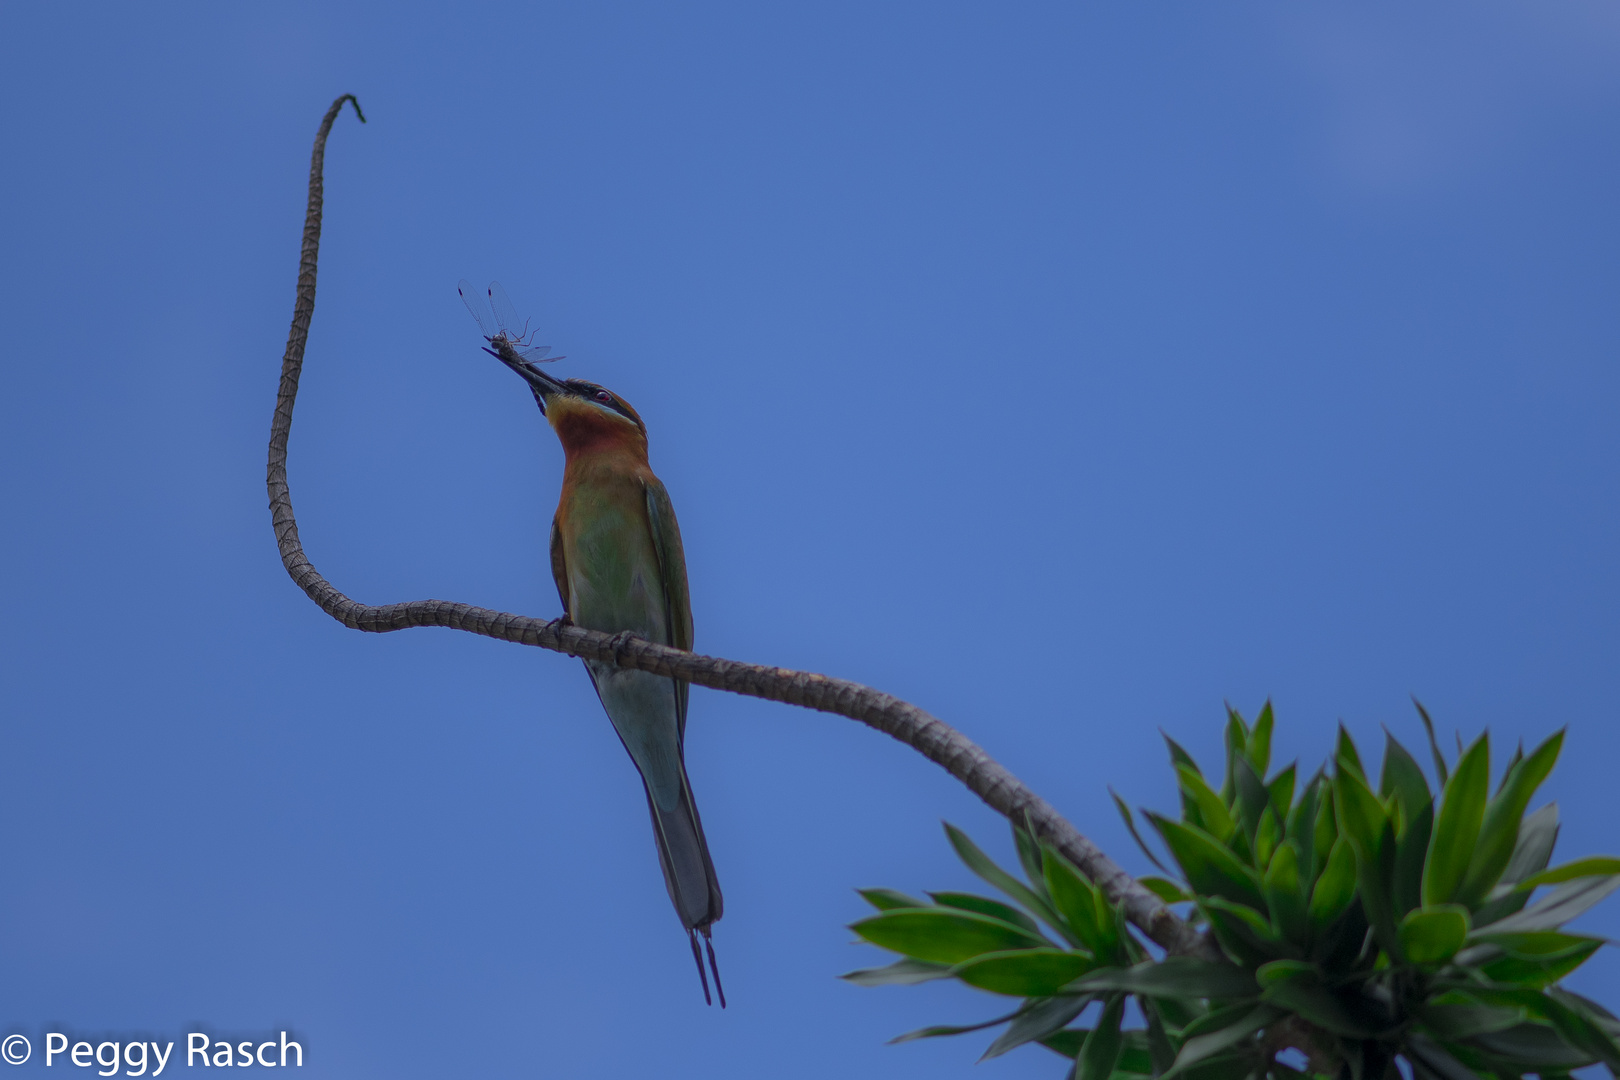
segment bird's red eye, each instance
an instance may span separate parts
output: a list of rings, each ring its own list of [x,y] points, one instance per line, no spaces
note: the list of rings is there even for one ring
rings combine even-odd
[[[606,404],[610,404],[613,400],[611,394],[604,390],[596,392],[594,396],[596,401]]]

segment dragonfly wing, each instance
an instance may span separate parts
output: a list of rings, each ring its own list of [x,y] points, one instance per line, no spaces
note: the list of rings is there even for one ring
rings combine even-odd
[[[491,338],[497,336],[498,330],[493,321],[484,296],[465,279],[458,282],[458,291],[463,301],[482,331],[484,337]]]
[[[550,346],[535,346],[527,348],[521,348],[517,350],[518,354],[528,362],[546,362],[548,354],[552,351]]]
[[[524,336],[525,326],[518,317],[514,307],[502,286],[498,282],[492,281],[487,290],[491,309],[501,330],[512,340],[519,340]]]

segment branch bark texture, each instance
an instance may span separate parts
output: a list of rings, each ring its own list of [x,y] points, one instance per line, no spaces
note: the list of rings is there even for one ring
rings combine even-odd
[[[316,134],[311,160],[308,199],[294,311],[284,358],[269,447],[267,483],[273,525],[284,566],[295,583],[328,614],[349,628],[378,633],[425,626],[445,627],[685,680],[696,685],[841,715],[866,724],[901,741],[949,771],[993,809],[1017,822],[1027,818],[1038,835],[1055,846],[1104,891],[1151,940],[1173,953],[1201,952],[1206,947],[1199,933],[1129,875],[1047,803],[962,734],[915,705],[858,683],[811,673],[745,663],[681,651],[626,634],[614,635],[583,629],[561,620],[549,621],[436,599],[372,606],[353,601],[328,582],[309,561],[301,544],[286,475],[286,456],[295,397],[314,306],[322,214],[324,149],[331,128],[346,101],[365,122],[355,97],[344,94],[329,107]]]

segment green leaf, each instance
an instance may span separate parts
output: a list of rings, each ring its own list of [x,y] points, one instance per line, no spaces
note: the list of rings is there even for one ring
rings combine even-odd
[[[1563,954],[1602,940],[1586,935],[1578,935],[1555,931],[1504,932],[1494,927],[1475,935],[1474,940],[1491,944],[1514,954],[1528,957]]]
[[[1325,928],[1336,920],[1349,908],[1355,897],[1357,871],[1356,856],[1348,841],[1342,838],[1334,844],[1326,865],[1313,890],[1309,908],[1310,921],[1319,929]]]
[[[1488,926],[1521,909],[1529,897],[1529,890],[1507,889],[1499,887],[1495,897],[1473,909],[1472,919],[1476,927]]]
[[[1525,757],[1522,738],[1516,745],[1513,753],[1504,766],[1498,789],[1498,794],[1505,790],[1511,777],[1513,770]]]
[[[1255,1054],[1252,1046],[1244,1046],[1237,1050],[1213,1055],[1177,1073],[1179,1080],[1249,1080],[1255,1073]]]
[[[1109,791],[1118,811],[1134,841],[1153,865],[1165,874],[1170,874],[1169,870],[1148,847],[1137,828],[1131,811],[1127,803],[1110,786]]]
[[[1071,1061],[1075,1060],[1086,1038],[1090,1033],[1090,1029],[1080,1028],[1064,1028],[1038,1040],[1042,1046]],[[1070,1078],[1073,1072],[1071,1068]]]
[[[1499,1059],[1524,1067],[1526,1071],[1564,1071],[1595,1063],[1596,1058],[1588,1052],[1569,1045],[1552,1026],[1527,1021],[1503,1031],[1483,1033],[1468,1040],[1469,1044]]]
[[[1482,735],[1460,758],[1455,769],[1447,782],[1425,865],[1422,890],[1424,906],[1430,906],[1452,902],[1458,897],[1478,839],[1487,800],[1489,773],[1489,735]]]
[[[1116,937],[1119,941],[1126,963],[1134,964],[1148,959],[1149,955],[1146,949],[1140,944],[1132,933],[1130,924],[1122,907],[1113,907],[1112,912],[1115,924]]]
[[[1036,948],[982,954],[955,966],[950,973],[970,985],[990,992],[1018,997],[1046,997],[1055,995],[1067,984],[1083,975],[1096,965],[1085,954],[1050,948]]]
[[[1215,838],[1203,830],[1148,812],[1147,816],[1180,866],[1186,879],[1198,894],[1222,897],[1257,908],[1264,904],[1256,875]]]
[[[1048,847],[1045,852],[1045,884],[1054,905],[1067,922],[1080,944],[1091,951],[1097,959],[1104,961],[1115,959],[1118,943],[1112,915],[1106,900],[1063,855]]]
[[[1203,779],[1196,771],[1180,765],[1177,770],[1179,784],[1184,800],[1191,800],[1197,811],[1197,823],[1206,831],[1223,843],[1231,839],[1236,827],[1236,823],[1223,800]]]
[[[1271,740],[1274,723],[1274,717],[1272,705],[1268,698],[1260,711],[1246,741],[1245,756],[1257,774],[1263,776],[1269,770],[1271,750]]]
[[[1557,803],[1550,803],[1526,818],[1521,825],[1514,852],[1498,886],[1492,890],[1487,901],[1474,910],[1475,927],[1488,925],[1522,910],[1537,885],[1554,883],[1543,879],[1531,885],[1525,882],[1546,870],[1559,830]],[[1569,874],[1570,878],[1582,876],[1587,870],[1582,866],[1579,871]],[[1565,865],[1572,870],[1586,859]],[[1559,867],[1558,872],[1566,871],[1566,867]]]
[[[1184,1043],[1188,1039],[1222,1030],[1247,1018],[1259,1003],[1255,1000],[1249,999],[1212,1007],[1204,1011],[1185,1025],[1180,1033],[1180,1041]]]
[[[1252,845],[1246,832],[1241,828],[1237,828],[1233,832],[1227,844],[1232,853],[1245,865],[1253,867]]]
[[[1358,890],[1363,909],[1380,945],[1396,959],[1401,957],[1397,925],[1400,915],[1395,912],[1393,890],[1397,853],[1393,820],[1385,820],[1377,848],[1364,862],[1358,850]]]
[[[1210,1010],[1202,1001],[1195,1001],[1189,997],[1137,997],[1136,1001],[1140,1004],[1144,1003],[1156,1008],[1165,1025],[1165,1031],[1174,1030],[1178,1036],[1189,1024]],[[1171,1050],[1170,1058],[1173,1062],[1176,1054]],[[1166,1064],[1165,1069],[1171,1066]]]
[[[1545,897],[1521,912],[1496,921],[1488,928],[1492,933],[1556,929],[1580,915],[1620,887],[1620,877],[1583,877],[1561,884]]]
[[[1341,768],[1333,779],[1336,811],[1343,835],[1349,839],[1357,860],[1357,881],[1362,905],[1381,945],[1393,955],[1400,956],[1393,897],[1397,852],[1394,824],[1381,802],[1358,773]]]
[[[909,907],[928,907],[927,903],[891,889],[862,889],[857,891],[866,901],[879,910],[888,910]]]
[[[1353,740],[1344,725],[1340,724],[1338,730],[1338,735],[1335,760],[1339,769],[1353,772],[1364,780],[1366,775]]]
[[[1367,955],[1369,924],[1359,899],[1353,899],[1347,909],[1337,918],[1324,927],[1315,929],[1307,958],[1324,966],[1325,970],[1348,971],[1359,967],[1361,961],[1375,961],[1377,955]]]
[[[1407,961],[1418,966],[1437,967],[1449,961],[1463,947],[1471,927],[1467,909],[1459,905],[1446,905],[1442,907],[1413,911],[1407,914],[1400,924],[1398,933],[1402,951]]]
[[[1572,991],[1559,987],[1555,987],[1548,991],[1550,996],[1564,1006],[1578,1011],[1602,1028],[1620,1036],[1620,1018],[1596,1002]]]
[[[1296,780],[1297,768],[1296,764],[1290,764],[1268,783],[1267,792],[1272,808],[1280,822],[1287,822],[1292,808]]]
[[[1248,728],[1241,715],[1228,704],[1228,723],[1225,734],[1226,766],[1225,778],[1221,792],[1222,799],[1229,804],[1235,799],[1234,763],[1245,753],[1248,736]]]
[[[1186,1072],[1193,1066],[1249,1039],[1257,1032],[1283,1015],[1281,1010],[1265,1004],[1231,1010],[1236,1016],[1223,1026],[1188,1038],[1182,1047],[1172,1067],[1159,1080],[1166,1080]]]
[[[1008,895],[1061,934],[1068,933],[1061,919],[1045,899],[1001,869],[964,833],[946,822],[944,826],[950,842],[960,858],[974,873]]]
[[[1503,950],[1504,955],[1481,964],[1481,971],[1491,980],[1541,988],[1558,981],[1584,963],[1603,944],[1602,940],[1549,932],[1503,935],[1492,934],[1485,940]]]
[[[1173,768],[1184,766],[1192,768],[1195,772],[1199,771],[1195,760],[1173,739],[1161,731],[1170,752]]]
[[[1282,834],[1282,828],[1268,801],[1262,814],[1255,834],[1254,863],[1257,870],[1263,872],[1269,865]]]
[[[1448,783],[1448,769],[1445,759],[1436,739],[1432,721],[1426,709],[1414,696],[1413,702],[1419,714],[1426,732],[1437,777],[1442,788]]]
[[[1386,750],[1381,774],[1379,794],[1386,799],[1393,795],[1401,808],[1403,823],[1412,821],[1421,809],[1432,802],[1433,798],[1421,769],[1406,749],[1386,730]]]
[[[1307,975],[1320,978],[1320,973],[1316,966],[1305,961],[1285,959],[1268,962],[1260,966],[1256,971],[1256,978],[1262,990],[1276,982]]]
[[[1420,1080],[1427,1080],[1432,1077],[1436,1080],[1480,1080],[1480,1076],[1457,1060],[1439,1044],[1425,1036],[1414,1033],[1406,1040],[1406,1055],[1414,1066],[1414,1071],[1423,1070]]]
[[[1172,760],[1172,768],[1177,771],[1185,767],[1202,776],[1201,771],[1192,757],[1177,743],[1167,735],[1164,735]],[[1181,800],[1183,819],[1200,827],[1205,826],[1196,801],[1182,791]]]
[[[1244,756],[1234,757],[1233,772],[1236,796],[1234,806],[1245,835],[1251,842],[1255,839],[1262,815],[1270,806],[1270,797],[1260,775]],[[1257,860],[1256,865],[1263,866],[1263,862]]]
[[[1256,966],[1269,960],[1298,953],[1299,949],[1281,938],[1266,917],[1252,908],[1215,897],[1204,897],[1197,901],[1223,950],[1236,961],[1245,966]]]
[[[1306,882],[1314,881],[1321,864],[1328,854],[1328,848],[1318,848],[1315,841],[1318,806],[1323,779],[1319,773],[1308,782],[1287,816],[1285,834],[1295,843],[1298,853],[1302,879]]]
[[[1044,1038],[1061,1029],[1074,1019],[1092,999],[1089,994],[1072,997],[1059,997],[1031,1002],[1015,1015],[1009,1029],[994,1041],[981,1057],[981,1061],[996,1057],[1029,1042]]]
[[[1371,790],[1359,772],[1342,769],[1335,776],[1333,782],[1336,815],[1341,833],[1357,846],[1358,853],[1365,855],[1376,852],[1382,830],[1388,816],[1385,806]]]
[[[1549,989],[1543,1000],[1551,1007],[1544,1010],[1542,1015],[1553,1023],[1567,1041],[1588,1051],[1605,1063],[1612,1075],[1620,1070],[1620,1020],[1601,1006],[1579,995],[1556,986]]]
[[[1318,859],[1326,860],[1340,834],[1334,806],[1335,800],[1332,795],[1331,786],[1323,777],[1322,786],[1322,796],[1318,801],[1313,831],[1313,849]]]
[[[1284,971],[1262,990],[1262,1000],[1294,1013],[1311,1023],[1337,1035],[1352,1038],[1371,1038],[1377,1033],[1375,1025],[1360,1010],[1351,1007],[1328,987],[1317,969],[1293,967]]]
[[[1549,803],[1525,819],[1520,828],[1519,838],[1512,857],[1502,877],[1503,884],[1516,884],[1545,869],[1549,863],[1559,829],[1557,803]]]
[[[1310,926],[1308,910],[1298,870],[1297,848],[1292,840],[1282,844],[1272,857],[1263,885],[1264,894],[1274,922],[1284,937],[1299,944],[1308,940]]]
[[[997,919],[971,912],[947,908],[932,907],[894,909],[855,923],[850,928],[866,940],[881,947],[921,960],[954,965],[982,953],[1014,949],[1047,947],[1049,943],[1044,939]]]
[[[1193,895],[1182,888],[1176,883],[1161,877],[1149,875],[1138,878],[1138,882],[1163,901],[1168,904],[1184,902],[1194,899]]]
[[[1125,992],[1156,998],[1208,998],[1219,999],[1253,997],[1259,990],[1252,974],[1234,965],[1182,956],[1172,956],[1158,962],[1145,962],[1132,967],[1099,969],[1087,974],[1074,984],[1073,989],[1100,992]]]
[[[1555,884],[1572,886],[1559,889],[1536,905],[1537,915],[1524,917],[1536,920],[1536,925],[1517,925],[1516,929],[1552,929],[1568,921],[1606,896],[1615,886],[1609,882],[1620,872],[1620,859],[1601,856],[1577,860],[1559,867],[1531,874],[1514,886],[1497,886],[1487,903],[1476,909],[1474,923],[1480,927],[1502,923],[1521,910],[1535,888]],[[1549,829],[1543,829],[1541,843],[1546,844],[1548,832],[1557,832],[1555,824]],[[1548,905],[1557,896],[1556,906]],[[1556,915],[1555,921],[1546,921]],[[1506,928],[1515,928],[1514,922]]]
[[[1605,856],[1595,856],[1572,861],[1550,870],[1543,870],[1524,879],[1521,884],[1527,888],[1557,884],[1581,878],[1620,874],[1620,858]]]
[[[862,986],[911,985],[933,980],[951,977],[951,966],[905,958],[887,966],[853,971],[843,974],[840,978]]]
[[[1122,1074],[1128,1074],[1145,1079],[1155,1076],[1155,1071],[1149,1041],[1150,1037],[1147,1031],[1138,1029],[1122,1031],[1122,1044],[1118,1061],[1116,1065],[1116,1076],[1121,1076],[1122,1080],[1129,1080]]]
[[[939,1025],[926,1027],[902,1034],[889,1040],[889,1044],[893,1045],[920,1039],[956,1035],[985,1029],[1012,1020],[1024,1010],[1020,1009],[994,1019],[971,1025]]]
[[[1530,754],[1508,769],[1500,791],[1489,803],[1485,811],[1476,846],[1459,893],[1460,901],[1471,906],[1480,902],[1501,877],[1509,862],[1517,841],[1519,828],[1529,801],[1555,765],[1561,749],[1564,731],[1560,730],[1546,740]]]
[[[1011,906],[992,899],[959,892],[929,892],[929,896],[938,904],[961,910],[973,911],[1011,924],[1036,935],[1040,933],[1038,926],[1029,916]]]
[[[1119,1058],[1116,1065],[1116,1075],[1123,1073],[1146,1077],[1154,1075],[1155,1070],[1151,1058],[1150,1037],[1149,1032],[1141,1030],[1127,1030],[1121,1032],[1121,1045]],[[1065,1028],[1040,1040],[1040,1044],[1072,1062],[1076,1060],[1092,1029],[1078,1028]]]
[[[1391,894],[1394,905],[1393,912],[1398,918],[1422,905],[1421,889],[1423,869],[1432,835],[1434,815],[1434,807],[1432,801],[1423,805],[1409,821],[1397,844]]]
[[[1086,1040],[1077,1058],[1076,1080],[1109,1080],[1119,1059],[1122,1041],[1120,1029],[1126,997],[1122,994],[1114,994],[1107,999],[1096,1026]]]
[[[1440,1039],[1454,1041],[1487,1032],[1503,1030],[1520,1022],[1526,1016],[1521,1008],[1481,1004],[1462,1000],[1459,995],[1450,995],[1458,1000],[1425,1004],[1418,1009],[1417,1016],[1421,1023]]]
[[[1164,1002],[1147,997],[1139,997],[1137,1001],[1146,1019],[1147,1025],[1146,1037],[1150,1074],[1157,1076],[1168,1070],[1173,1065],[1176,1049],[1171,1042],[1165,1029],[1166,1023],[1164,1013],[1167,1007]],[[1173,1006],[1180,1007],[1183,1002],[1173,1002]]]
[[[1026,877],[1036,891],[1040,891],[1043,875],[1039,842],[1035,832],[1033,820],[1027,809],[1021,815],[1022,821],[1010,819],[1015,848]]]
[[[1620,1022],[1600,1006],[1568,991],[1554,986],[1547,991],[1504,984],[1471,981],[1463,984],[1468,996],[1490,1005],[1519,1009],[1533,1017],[1551,1023],[1566,1042],[1587,1052],[1606,1063],[1612,1071],[1620,1068],[1620,1046],[1616,1045],[1614,1037],[1620,1030]],[[1448,1001],[1458,995],[1453,992],[1443,995]]]

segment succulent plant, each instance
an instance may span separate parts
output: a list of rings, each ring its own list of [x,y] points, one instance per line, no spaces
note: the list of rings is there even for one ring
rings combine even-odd
[[[1301,784],[1294,763],[1268,776],[1273,713],[1268,703],[1251,725],[1229,708],[1224,779],[1216,789],[1182,747],[1167,739],[1181,797],[1180,817],[1145,813],[1177,871],[1172,874],[1144,843],[1129,808],[1115,797],[1132,835],[1166,875],[1141,882],[1206,927],[1205,955],[1153,956],[1098,887],[1022,822],[1013,831],[1024,880],[1002,870],[962,832],[947,824],[948,839],[969,868],[1013,902],[954,892],[931,893],[926,901],[881,888],[860,893],[879,912],[852,925],[861,939],[902,955],[896,963],[843,976],[860,985],[908,984],[947,977],[1020,1002],[1005,1014],[977,1025],[922,1028],[895,1041],[1006,1026],[986,1051],[987,1058],[1035,1041],[1071,1060],[1074,1080],[1303,1080],[1399,1080],[1401,1060],[1415,1080],[1558,1077],[1592,1063],[1620,1069],[1620,1019],[1559,983],[1604,943],[1562,927],[1620,886],[1620,858],[1591,856],[1548,870],[1559,826],[1555,803],[1527,814],[1532,797],[1554,766],[1564,739],[1560,730],[1529,753],[1514,752],[1492,793],[1489,735],[1482,735],[1448,762],[1420,705],[1440,794],[1437,799],[1418,761],[1389,735],[1376,787],[1342,726],[1331,763]]]

